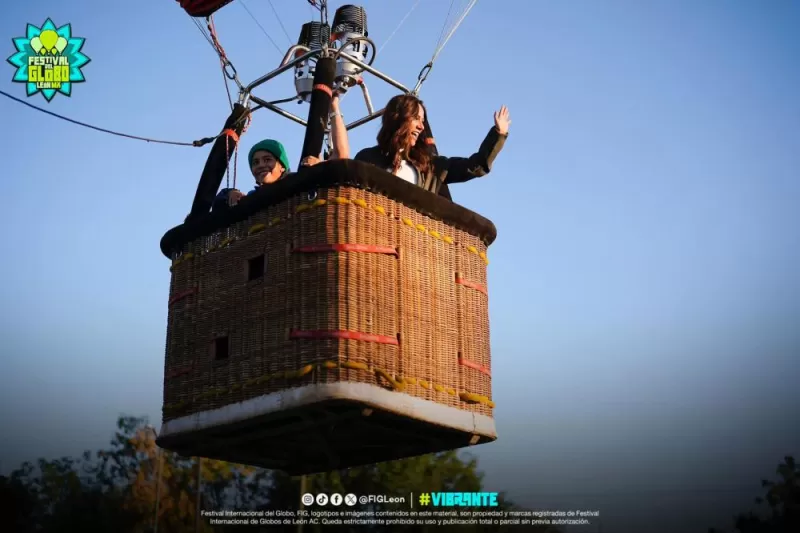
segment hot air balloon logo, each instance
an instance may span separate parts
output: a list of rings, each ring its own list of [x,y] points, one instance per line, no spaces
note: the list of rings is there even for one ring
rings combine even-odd
[[[31,24],[27,25],[26,36],[12,39],[17,51],[6,60],[15,67],[16,71],[12,81],[26,84],[28,97],[40,92],[49,103],[58,92],[70,97],[72,90],[72,84],[86,81],[81,69],[91,60],[81,51],[86,39],[73,36],[71,23],[58,27],[48,18],[40,28]]]
[[[54,30],[45,30],[37,37],[31,38],[30,45],[37,54],[45,55],[50,54],[55,55],[63,52],[67,45],[67,40],[63,37],[59,36]]]

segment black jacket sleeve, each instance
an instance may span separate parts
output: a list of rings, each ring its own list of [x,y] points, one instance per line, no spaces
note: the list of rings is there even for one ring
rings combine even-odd
[[[198,184],[191,211],[186,221],[206,215],[215,204],[219,188],[228,166],[229,161],[235,150],[237,144],[223,134],[216,138],[209,154]],[[250,112],[248,108],[237,103],[226,121],[224,129],[233,129],[240,137],[245,124],[245,118]]]
[[[443,182],[450,183],[456,183],[465,182],[478,177],[482,177],[490,173],[493,162],[502,149],[509,134],[501,135],[493,126],[481,144],[477,152],[468,157],[437,157],[434,162],[436,171],[440,176]]]

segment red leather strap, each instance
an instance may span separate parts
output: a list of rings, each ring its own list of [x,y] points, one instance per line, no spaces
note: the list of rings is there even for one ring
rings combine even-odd
[[[491,371],[486,367],[477,363],[459,357],[459,364],[478,371],[490,377],[491,377]]]
[[[290,331],[290,339],[343,339],[394,345],[399,345],[399,340],[395,337],[385,336],[345,330],[316,330],[312,331],[296,330]]]
[[[463,278],[458,274],[456,276],[455,282],[464,286],[470,288],[474,289],[488,296],[488,292],[486,288],[482,285],[475,282],[469,281]]]
[[[339,244],[327,244],[309,245],[297,247],[293,251],[299,253],[339,252],[351,252],[374,253],[396,255],[398,254],[397,249],[393,247],[356,244],[337,243]]]
[[[168,304],[170,306],[175,303],[197,292],[199,290],[196,288],[192,288],[181,292],[177,293],[170,298]]]
[[[322,84],[316,84],[313,86],[313,90],[320,90],[326,93],[328,96],[332,96],[332,89],[326,85]]]

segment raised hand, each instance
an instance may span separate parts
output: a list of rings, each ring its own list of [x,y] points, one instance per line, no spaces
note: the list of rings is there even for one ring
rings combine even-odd
[[[510,126],[511,122],[509,114],[508,109],[504,104],[500,110],[494,113],[494,118],[495,126],[498,132],[502,135],[507,134]]]

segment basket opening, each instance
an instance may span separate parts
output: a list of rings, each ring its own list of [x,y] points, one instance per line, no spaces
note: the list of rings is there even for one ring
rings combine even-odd
[[[212,358],[215,360],[227,360],[230,354],[230,346],[229,337],[227,336],[223,336],[215,338],[212,343]]]
[[[263,254],[249,259],[247,266],[247,280],[252,281],[263,277],[265,268],[265,257]]]

